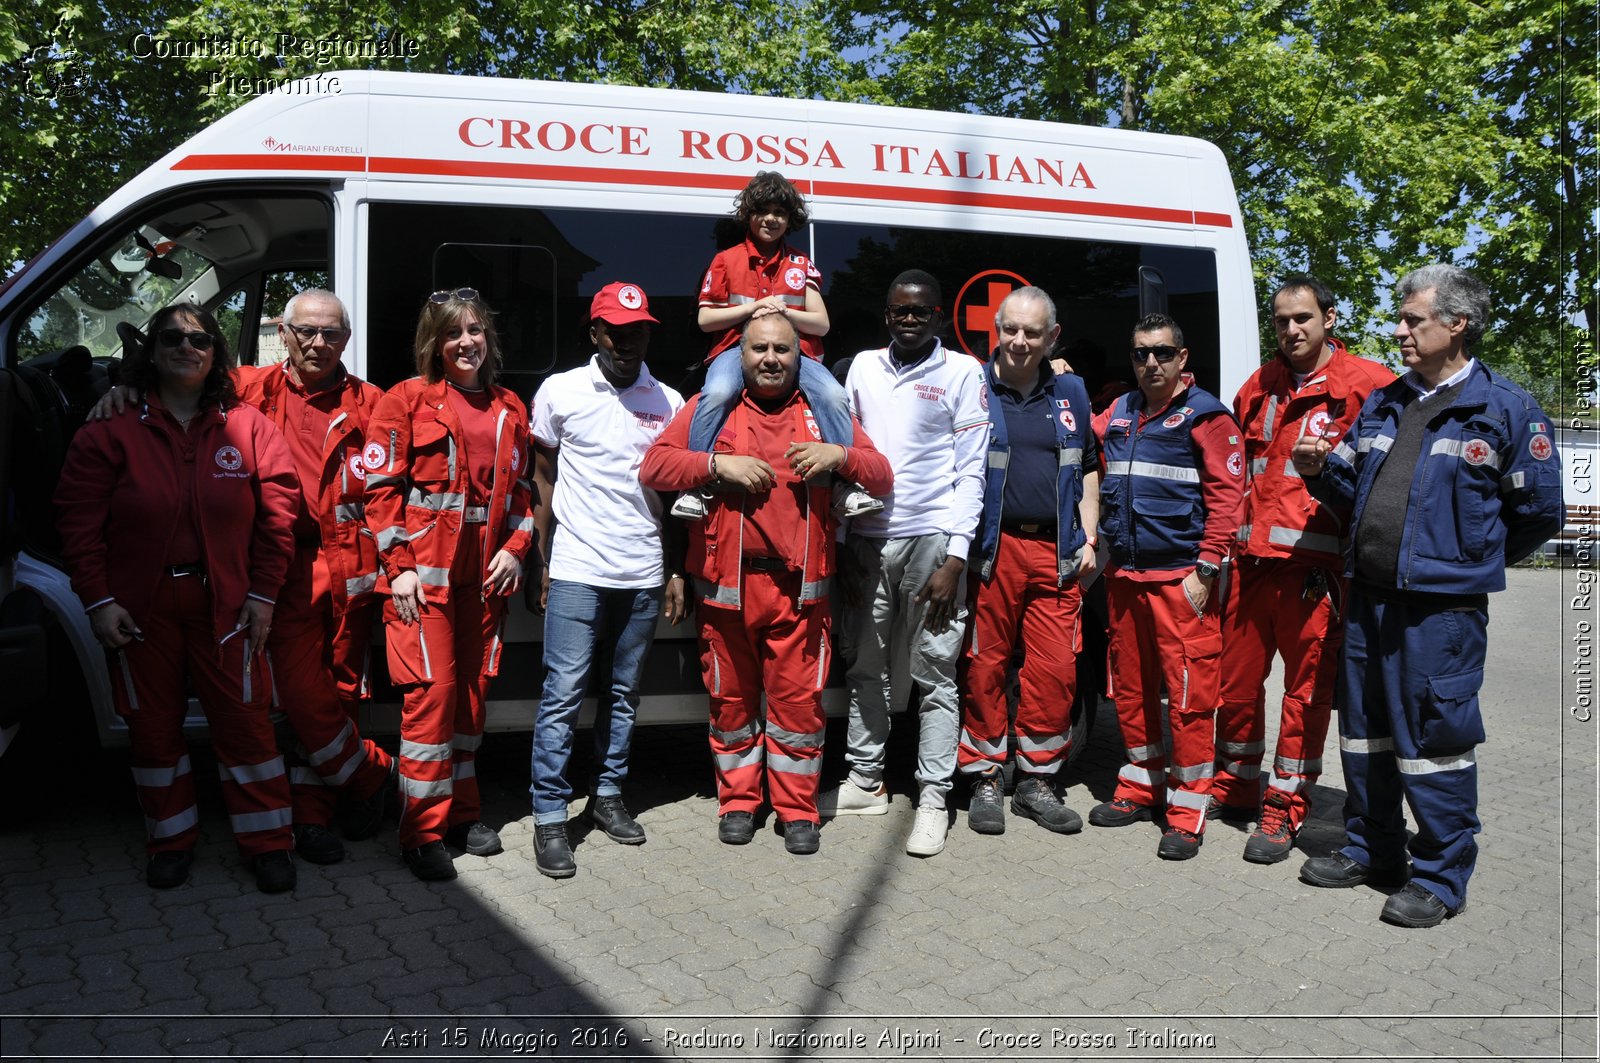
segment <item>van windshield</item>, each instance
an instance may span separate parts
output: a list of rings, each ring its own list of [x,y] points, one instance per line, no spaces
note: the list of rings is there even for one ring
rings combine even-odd
[[[198,280],[211,277],[213,264],[197,251],[176,245],[177,234],[165,234],[150,224],[130,232],[68,280],[27,319],[18,336],[16,351],[20,362],[75,346],[85,346],[96,360],[120,356],[122,344],[117,328],[121,322],[142,330],[153,314],[196,286]]]

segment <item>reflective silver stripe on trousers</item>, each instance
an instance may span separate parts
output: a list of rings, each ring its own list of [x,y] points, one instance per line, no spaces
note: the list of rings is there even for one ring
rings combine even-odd
[[[1106,472],[1107,476],[1120,475],[1142,476],[1179,482],[1200,483],[1200,477],[1197,469],[1139,461],[1116,461],[1107,463]]]
[[[433,679],[431,667],[431,659],[426,644],[425,632],[421,627],[419,618],[418,644],[424,670],[424,677],[429,680]]]
[[[964,727],[961,731],[961,743],[990,758],[1001,758],[1006,754],[1007,744],[1004,738],[991,742],[980,740]]]
[[[403,739],[400,744],[399,757],[420,762],[437,762],[446,760],[451,756],[451,743],[420,743]]]
[[[1290,547],[1299,546],[1311,550],[1332,554],[1343,554],[1345,544],[1337,537],[1274,525],[1269,532],[1269,541],[1274,544]]]
[[[237,784],[242,785],[261,782],[280,777],[284,775],[284,764],[281,756],[276,756],[266,761],[255,764],[239,765],[218,765],[219,777],[225,782],[230,780]]]
[[[310,767],[303,765],[297,765],[289,768],[288,775],[291,786],[299,787],[318,786],[324,785],[322,778]]]
[[[1255,779],[1260,777],[1261,773],[1260,763],[1253,762],[1248,764],[1235,760],[1222,760],[1219,765],[1222,771],[1241,779]]]
[[[1064,748],[1067,744],[1067,738],[1063,735],[1039,739],[1018,734],[1018,749],[1022,752],[1051,752]]]
[[[757,742],[749,751],[741,753],[729,753],[717,754],[715,758],[718,768],[724,771],[731,771],[757,764],[762,761],[764,753],[764,746]]]
[[[453,749],[465,752],[474,752],[481,747],[483,739],[482,734],[472,735],[465,735],[458,733],[452,737],[452,745]]]
[[[375,590],[378,578],[378,573],[374,572],[365,575],[351,578],[346,581],[345,589],[347,597],[352,597]]]
[[[1274,759],[1274,770],[1282,775],[1319,775],[1322,770],[1322,762],[1320,758],[1310,759],[1296,759],[1279,757]]]
[[[800,602],[804,603],[820,600],[828,596],[830,580],[825,579],[820,581],[810,582],[804,582],[801,587]]]
[[[399,788],[402,796],[419,800],[453,795],[453,784],[450,778],[438,780],[417,780],[401,775],[399,781]]]
[[[174,766],[165,768],[133,767],[131,773],[136,786],[155,787],[170,786],[177,778],[190,773],[191,769],[190,757],[187,753],[182,755]]]
[[[1128,759],[1132,762],[1138,762],[1164,758],[1165,749],[1160,745],[1148,745],[1143,747],[1129,747],[1127,751]]]
[[[738,586],[726,587],[714,584],[706,580],[696,577],[695,582],[696,588],[702,600],[715,603],[736,607],[740,606],[740,594]]]
[[[1394,741],[1392,737],[1388,737],[1368,739],[1348,738],[1340,736],[1340,748],[1342,752],[1356,754],[1370,754],[1394,750]]]
[[[1242,756],[1254,754],[1263,754],[1265,749],[1265,741],[1256,741],[1252,742],[1219,742],[1216,747],[1219,753],[1235,756]]]
[[[475,778],[476,773],[475,766],[475,760],[457,760],[452,765],[452,779],[458,779]]]
[[[1169,786],[1167,790],[1167,802],[1169,806],[1175,806],[1205,813],[1208,806],[1210,794],[1202,792],[1177,789]]]
[[[130,711],[140,711],[135,687],[131,674],[130,666],[125,653],[118,652],[118,659],[123,678],[125,692],[128,699]]]
[[[1300,776],[1291,776],[1287,777],[1274,777],[1269,780],[1268,790],[1293,795],[1297,793],[1308,785],[1308,780]]]
[[[822,762],[820,754],[812,757],[802,758],[793,757],[771,750],[767,756],[767,766],[770,771],[801,775],[819,775]]]
[[[353,735],[353,724],[347,719],[338,735],[330,742],[320,749],[310,753],[307,757],[308,762],[314,766],[326,763],[340,753]]]
[[[365,514],[365,505],[363,501],[337,504],[334,511],[335,521],[339,523],[364,520]]]
[[[709,734],[725,745],[736,745],[759,736],[759,732],[754,721],[733,731],[719,731],[714,726],[709,728]]]
[[[1182,782],[1194,782],[1214,776],[1214,762],[1208,762],[1204,764],[1183,766],[1173,765],[1168,768],[1169,779],[1175,779]]]
[[[1165,770],[1158,768],[1155,772],[1133,765],[1124,765],[1119,771],[1119,777],[1131,782],[1142,784],[1146,786],[1153,787],[1165,781]]]
[[[284,807],[253,813],[229,815],[230,824],[235,834],[264,831],[290,827],[292,823],[292,813],[290,808]]]
[[[1410,759],[1397,757],[1396,762],[1400,772],[1409,775],[1424,775],[1465,769],[1475,766],[1475,748],[1447,759],[1435,758],[1424,758]]]
[[[172,837],[196,827],[198,823],[198,811],[196,806],[192,806],[163,820],[155,820],[146,818],[145,822],[148,836],[153,839]]]
[[[1434,442],[1430,450],[1430,455],[1444,455],[1457,457],[1465,459],[1464,455],[1467,444],[1461,440],[1439,439]],[[1499,471],[1503,465],[1500,455],[1491,448],[1485,458],[1476,464],[1486,465]]]
[[[800,733],[792,732],[775,726],[768,722],[766,729],[766,736],[770,739],[790,746],[805,747],[817,747],[821,745],[824,739],[824,732]]]

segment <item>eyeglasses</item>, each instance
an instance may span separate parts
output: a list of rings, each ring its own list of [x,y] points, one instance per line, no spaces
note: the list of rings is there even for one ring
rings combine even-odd
[[[892,319],[910,318],[918,322],[925,322],[931,320],[940,311],[942,307],[913,304],[905,304],[903,305],[886,305],[886,315]]]
[[[1144,364],[1150,356],[1154,356],[1159,363],[1165,364],[1174,360],[1180,352],[1180,348],[1168,345],[1154,346],[1134,347],[1131,352],[1131,357],[1133,362],[1140,365]]]
[[[453,299],[463,301],[473,301],[479,298],[478,290],[468,287],[462,287],[454,290],[442,290],[433,292],[429,297],[430,302],[441,304],[447,303]]]
[[[205,331],[187,331],[177,328],[164,328],[156,331],[154,335],[158,342],[167,347],[178,349],[186,339],[194,350],[201,351],[211,350],[216,339]]]
[[[319,334],[326,343],[337,344],[343,342],[349,338],[351,330],[343,327],[318,327],[291,324],[286,326],[304,343],[312,343]]]

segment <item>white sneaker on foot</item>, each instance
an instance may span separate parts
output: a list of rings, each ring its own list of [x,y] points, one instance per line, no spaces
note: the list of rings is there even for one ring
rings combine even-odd
[[[859,484],[840,481],[836,483],[833,492],[835,513],[841,517],[855,517],[884,510],[884,504],[882,500],[870,494]]]
[[[832,818],[842,815],[884,815],[889,811],[890,797],[886,788],[881,782],[875,791],[867,791],[847,778],[837,788],[819,794],[817,805],[820,818]]]
[[[687,521],[696,522],[703,520],[708,512],[708,503],[704,492],[691,490],[680,493],[670,510],[670,515]]]
[[[914,823],[906,844],[906,852],[911,855],[925,857],[936,855],[944,849],[948,827],[948,815],[946,809],[920,805],[916,810]]]

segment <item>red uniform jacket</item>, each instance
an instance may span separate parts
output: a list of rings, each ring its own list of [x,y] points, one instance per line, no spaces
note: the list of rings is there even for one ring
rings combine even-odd
[[[337,610],[375,595],[379,568],[375,538],[364,519],[366,469],[362,460],[368,422],[383,391],[346,372],[337,386],[338,408],[320,445],[321,462],[315,467],[298,467],[305,508],[302,520],[315,523],[320,533],[322,557],[331,575],[331,592]],[[299,418],[296,407],[305,401],[303,393],[292,384],[284,366],[240,367],[234,376],[243,402],[260,410],[285,434],[298,430]]]
[[[182,491],[192,491],[214,612],[214,631],[218,640],[231,634],[247,595],[275,601],[294,550],[293,526],[300,504],[300,488],[287,444],[266,418],[250,406],[203,410],[189,428],[196,436],[195,481],[180,483],[182,463],[176,434],[182,430],[146,402],[137,414],[86,423],[74,438],[55,494],[64,555],[76,594],[90,607],[115,599],[138,622],[147,615],[159,579]]]
[[[747,236],[742,243],[719,252],[714,258],[703,281],[698,306],[717,308],[754,302],[775,294],[780,295],[786,305],[798,310],[805,310],[808,289],[820,289],[821,274],[807,256],[788,244],[782,244],[771,257],[763,259]],[[717,335],[707,357],[707,362],[741,342],[742,325],[726,329]],[[820,361],[824,354],[821,337],[801,334],[801,353]]]
[[[744,397],[715,442],[715,452],[759,457],[773,467],[778,486],[760,495],[738,490],[713,494],[714,506],[704,520],[691,526],[687,564],[704,604],[739,609],[745,521],[748,514],[768,506],[770,497],[786,491],[796,496],[787,508],[804,522],[804,532],[779,539],[788,566],[802,573],[801,605],[824,598],[835,566],[834,532],[838,523],[832,508],[832,478],[821,477],[804,487],[782,455],[792,441],[815,437],[796,433],[796,424],[810,424],[804,397],[796,390],[786,405],[770,413]],[[693,397],[645,454],[640,473],[641,485],[659,490],[685,490],[710,483],[708,454],[687,449],[689,427],[699,396]],[[853,443],[836,475],[862,485],[869,493],[881,497],[893,489],[892,466],[855,421]]]
[[[449,574],[464,524],[475,529],[476,523],[467,521],[466,505],[470,488],[462,427],[449,401],[446,382],[429,383],[414,377],[396,385],[379,400],[368,425],[363,461],[366,468],[366,520],[376,539],[382,567],[379,590],[386,594],[389,581],[403,572],[415,569],[430,601],[445,603],[450,595]],[[503,548],[523,560],[532,542],[531,487],[528,479],[528,421],[523,403],[507,388],[493,387],[492,404],[497,420],[493,491],[486,507],[486,550],[482,559],[485,572],[494,553]]]
[[[1347,530],[1333,512],[1312,497],[1292,465],[1292,450],[1300,436],[1322,434],[1338,441],[1355,420],[1370,392],[1396,379],[1382,364],[1349,354],[1340,340],[1332,339],[1333,357],[1296,391],[1290,366],[1280,353],[1250,377],[1239,391],[1233,407],[1244,432],[1245,454],[1250,475],[1238,537],[1240,554],[1257,557],[1287,558],[1338,569],[1344,565],[1343,543]]]

